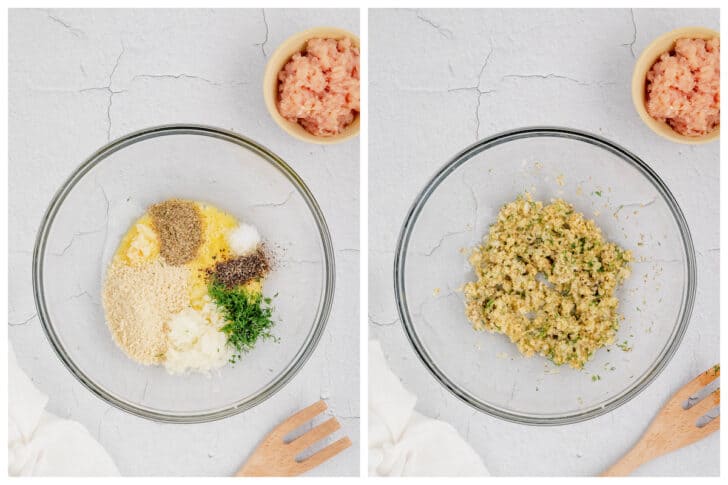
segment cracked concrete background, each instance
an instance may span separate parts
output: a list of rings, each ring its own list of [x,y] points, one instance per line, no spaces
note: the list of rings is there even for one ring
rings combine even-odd
[[[359,223],[358,140],[326,147],[307,144],[289,137],[272,121],[263,103],[261,81],[267,57],[288,36],[317,25],[335,25],[358,33],[358,10],[230,10],[21,10],[9,11],[9,274],[9,336],[23,368],[42,391],[50,396],[49,411],[81,422],[108,450],[124,475],[230,475],[275,424],[299,409],[321,398],[326,400],[355,446],[311,473],[315,475],[358,475],[359,419],[358,313]],[[105,404],[79,384],[62,365],[47,342],[35,314],[30,273],[34,238],[42,215],[53,193],[80,162],[108,141],[132,131],[154,125],[181,122],[208,124],[236,131],[267,146],[294,167],[312,190],[327,218],[336,253],[337,273],[336,297],[327,329],[316,351],[300,373],[276,395],[251,411],[217,422],[192,425],[158,424],[134,417]]]
[[[703,25],[718,30],[718,10],[437,10],[370,10],[369,29],[370,128],[369,167],[369,336],[380,340],[390,364],[408,388],[417,394],[419,411],[452,423],[478,452],[494,475],[588,475],[600,473],[633,445],[661,405],[674,391],[719,360],[719,145],[681,146],[658,137],[641,122],[631,103],[630,82],[634,61],[649,42],[664,32],[687,25]],[[456,153],[477,140],[505,130],[530,125],[566,126],[598,133],[628,148],[648,163],[669,186],[686,215],[696,247],[699,279],[696,304],[684,342],[664,372],[634,400],[606,415],[580,424],[546,428],[523,426],[492,418],[468,407],[439,385],[419,361],[404,335],[396,313],[392,285],[392,260],[397,236],[409,205],[431,175]],[[699,443],[649,463],[635,472],[639,475],[719,475],[719,437],[717,433]]]

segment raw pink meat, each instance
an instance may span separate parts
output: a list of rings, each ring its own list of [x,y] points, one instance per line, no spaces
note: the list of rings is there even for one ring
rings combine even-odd
[[[338,134],[352,122],[360,109],[359,87],[359,51],[348,38],[338,39],[310,39],[304,52],[295,54],[279,73],[279,96],[278,109],[282,116],[287,120],[301,124],[307,131],[317,136],[330,136]]]
[[[701,136],[714,130],[720,124],[720,42],[718,37],[709,40],[697,39],[680,39],[676,41],[674,52],[663,53],[647,74],[647,112],[657,120],[666,122],[678,133],[688,136]]]

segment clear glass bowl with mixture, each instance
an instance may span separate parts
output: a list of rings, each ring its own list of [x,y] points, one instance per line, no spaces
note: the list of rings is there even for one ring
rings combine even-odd
[[[652,169],[639,158],[608,140],[575,130],[536,127],[510,131],[479,142],[461,152],[436,173],[416,199],[405,219],[395,255],[394,276],[397,307],[406,334],[424,365],[445,388],[476,409],[504,419],[526,424],[551,425],[577,422],[609,412],[634,397],[658,375],[675,352],[688,325],[695,295],[696,269],[694,249],[687,223],[673,195]],[[473,330],[464,312],[463,284],[476,278],[467,260],[470,249],[482,242],[501,207],[525,192],[532,192],[534,200],[564,199],[600,227],[605,239],[633,252],[632,274],[618,290],[619,312],[624,316],[614,344],[598,350],[582,370],[555,365],[542,356],[523,357],[505,335]]]
[[[63,363],[89,390],[111,404],[144,418],[175,422],[199,422],[223,418],[244,411],[264,401],[289,381],[311,355],[323,332],[330,310],[334,288],[334,257],[328,228],[319,206],[304,182],[283,160],[255,142],[228,131],[202,126],[175,125],[145,129],[112,142],[92,155],[69,178],[54,197],[39,229],[33,260],[33,285],[39,318],[51,344]],[[209,203],[241,220],[254,225],[277,255],[275,267],[264,283],[264,294],[275,296],[273,333],[280,341],[262,340],[238,362],[208,374],[171,375],[161,366],[143,366],[130,359],[117,347],[106,324],[101,299],[105,271],[123,235],[150,205],[171,198],[189,199]]]

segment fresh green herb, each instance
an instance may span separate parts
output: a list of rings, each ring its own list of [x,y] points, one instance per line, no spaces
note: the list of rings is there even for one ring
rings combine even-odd
[[[208,289],[210,297],[217,304],[228,323],[220,329],[227,337],[227,343],[233,347],[237,353],[230,359],[233,363],[239,359],[242,353],[250,351],[259,339],[268,339],[277,340],[270,330],[274,324],[272,318],[271,298],[264,298],[260,293],[254,293],[238,288],[230,289],[216,280],[211,283]]]
[[[621,343],[616,345],[622,350],[622,351],[627,352],[631,351],[632,349],[629,345],[627,341],[626,340]]]
[[[493,299],[489,299],[486,304],[486,310],[488,310],[492,308],[495,303],[495,300]]]
[[[593,376],[592,374],[591,380],[594,382],[601,380],[601,377],[599,375],[595,374]]]
[[[600,197],[602,196],[602,191],[601,190],[599,191],[595,191],[591,193]]]

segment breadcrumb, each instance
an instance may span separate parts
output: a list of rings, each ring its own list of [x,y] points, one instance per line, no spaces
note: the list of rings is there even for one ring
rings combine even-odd
[[[537,353],[548,358],[558,365],[567,364],[579,370],[600,347],[613,343],[621,318],[617,311],[619,301],[615,296],[615,290],[630,274],[631,253],[604,239],[600,229],[593,220],[588,220],[564,200],[558,199],[547,205],[533,201],[530,193],[502,207],[483,244],[472,249],[469,260],[478,280],[464,284],[466,315],[476,330],[486,330],[507,335],[523,355],[530,356]]]

